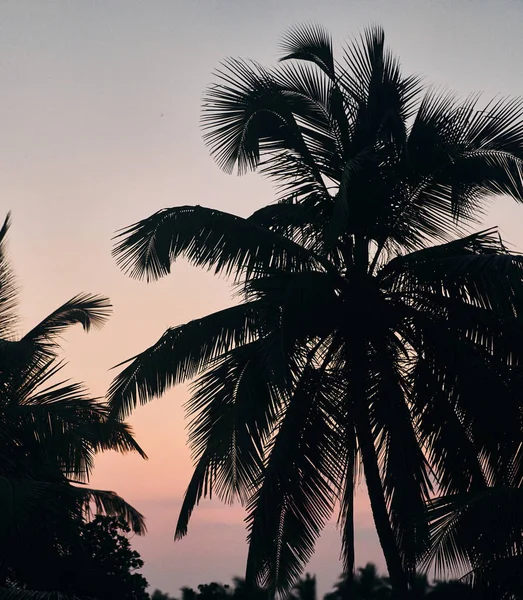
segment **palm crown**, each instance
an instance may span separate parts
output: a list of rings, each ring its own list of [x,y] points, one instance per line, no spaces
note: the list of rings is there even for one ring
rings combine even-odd
[[[346,568],[352,573],[354,562],[353,513],[354,484],[362,470],[367,485],[375,522],[394,590],[402,594],[419,557],[428,551],[432,539],[425,506],[435,493],[451,494],[513,483],[521,479],[521,419],[517,393],[517,371],[521,350],[522,258],[509,252],[494,229],[474,233],[471,228],[488,198],[505,193],[522,202],[523,104],[515,100],[498,100],[480,110],[477,96],[461,102],[448,92],[424,92],[418,77],[403,77],[397,60],[385,49],[383,31],[373,27],[346,49],[342,63],[334,60],[330,38],[322,28],[308,26],[294,29],[284,37],[282,64],[272,69],[238,60],[227,61],[204,97],[202,121],[205,139],[218,163],[227,171],[256,169],[272,179],[279,189],[279,201],[244,218],[199,206],[164,209],[119,233],[115,250],[118,262],[133,276],[155,279],[170,272],[171,263],[182,256],[196,264],[233,277],[242,303],[167,331],[156,344],[131,360],[111,384],[109,401],[119,416],[163,393],[169,386],[197,376],[187,410],[192,419],[190,437],[196,463],[178,521],[176,537],[184,536],[194,504],[213,491],[226,502],[237,497],[247,505],[249,534],[248,577],[274,590],[287,591],[313,552],[315,540],[338,502]]]
[[[14,334],[17,318],[17,288],[7,253],[6,238],[10,222],[8,215],[0,232],[0,504],[3,508],[0,523],[0,587],[13,574],[22,578],[37,571],[36,564],[45,572],[46,566],[58,552],[79,541],[78,526],[91,512],[122,516],[138,534],[145,532],[144,517],[114,492],[85,488],[93,469],[95,453],[103,450],[136,451],[145,455],[134,439],[131,429],[122,420],[111,415],[108,405],[90,397],[83,385],[58,379],[63,365],[57,358],[57,337],[69,326],[80,324],[87,330],[103,325],[110,312],[110,302],[104,297],[85,294],[76,296],[54,311],[23,336],[17,339]]]

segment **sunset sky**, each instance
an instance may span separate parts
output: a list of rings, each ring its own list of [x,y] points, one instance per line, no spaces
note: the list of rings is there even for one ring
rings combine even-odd
[[[167,206],[201,204],[245,215],[274,199],[269,184],[255,174],[240,178],[221,174],[202,143],[199,128],[200,98],[221,59],[238,55],[268,64],[275,63],[280,35],[293,24],[312,20],[329,28],[340,49],[343,41],[370,23],[383,24],[389,44],[400,57],[405,71],[423,74],[428,83],[447,86],[464,95],[477,90],[492,95],[523,95],[523,5],[520,0],[342,0],[0,0],[0,183],[2,212],[13,211],[9,250],[21,285],[22,326],[27,328],[79,291],[109,295],[114,305],[114,315],[103,330],[86,335],[80,330],[69,331],[63,344],[68,376],[85,381],[95,395],[103,396],[115,372],[109,368],[152,344],[166,329],[230,304],[229,283],[180,261],[169,278],[149,285],[126,278],[111,259],[111,237],[116,230]],[[134,413],[130,421],[150,460],[107,454],[98,459],[93,485],[120,493],[146,515],[149,534],[132,542],[146,562],[144,572],[152,587],[177,595],[179,587],[217,580],[224,582],[243,572],[246,552],[242,509],[205,501],[195,512],[186,540],[172,542],[179,505],[192,471],[182,410],[188,391],[180,387]],[[317,575],[321,594],[331,587],[340,572],[338,536],[333,522],[321,539],[309,570]],[[484,220],[490,225],[499,225],[505,238],[523,251],[523,207],[499,200]],[[359,495],[357,509],[357,564],[371,560],[383,566],[364,494]]]

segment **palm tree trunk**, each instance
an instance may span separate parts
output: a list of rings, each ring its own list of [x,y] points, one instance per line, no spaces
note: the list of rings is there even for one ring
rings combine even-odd
[[[391,525],[385,499],[370,423],[367,415],[361,415],[357,425],[357,430],[365,477],[373,516],[378,536],[384,555],[393,591],[394,597],[403,600],[408,596],[408,583]]]
[[[355,557],[354,524],[354,477],[356,444],[354,438],[349,445],[347,461],[346,478],[343,502],[342,506],[344,520],[342,533],[343,549],[344,581],[341,590],[341,596],[342,600],[353,600],[354,584]],[[352,430],[354,431],[353,423],[351,423]]]
[[[355,413],[355,425],[372,512],[378,536],[384,555],[393,591],[394,598],[404,600],[408,593],[408,583],[391,525],[385,499],[368,411],[367,393],[368,389],[368,364],[366,330],[366,307],[362,306],[356,313],[356,317],[347,333],[347,348],[348,362],[351,370],[350,377]],[[369,263],[369,243],[365,237],[356,236],[354,247],[354,261],[352,277],[352,284],[360,293],[359,301],[365,304],[368,279]]]
[[[344,560],[345,565],[344,584],[341,595],[342,600],[354,600],[354,572],[355,568],[354,541],[354,533],[353,502],[352,502],[346,517],[345,530],[346,544]]]

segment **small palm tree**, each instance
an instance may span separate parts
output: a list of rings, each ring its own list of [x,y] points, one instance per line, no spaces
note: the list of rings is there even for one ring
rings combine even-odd
[[[354,597],[358,600],[385,600],[391,597],[391,590],[387,580],[380,576],[376,567],[373,563],[368,563],[363,567],[359,567],[354,583]]]
[[[305,577],[300,579],[295,585],[288,599],[289,600],[317,600],[316,581],[316,577],[311,575],[307,573]]]
[[[225,171],[257,169],[277,183],[280,201],[244,218],[195,205],[164,209],[121,232],[114,251],[120,265],[134,277],[156,279],[167,274],[178,257],[234,278],[242,304],[168,330],[155,345],[134,357],[113,382],[108,396],[116,415],[126,415],[136,405],[161,395],[169,386],[197,377],[187,411],[193,419],[189,436],[196,463],[176,529],[176,538],[186,535],[190,514],[202,496],[214,492],[226,502],[238,497],[247,506],[249,535],[247,580],[286,594],[313,553],[316,538],[339,502],[344,563],[350,579],[354,569],[353,497],[359,473],[365,477],[376,527],[395,596],[405,598],[419,558],[431,543],[425,504],[435,494],[459,493],[505,482],[521,439],[521,414],[514,369],[522,353],[523,259],[509,252],[494,229],[477,232],[472,229],[487,200],[503,193],[523,202],[523,104],[518,100],[498,100],[481,109],[476,96],[461,102],[450,93],[423,92],[418,77],[403,76],[398,62],[385,47],[383,30],[373,27],[336,62],[329,35],[318,26],[295,28],[284,38],[282,63],[274,70],[239,60],[228,60],[205,96],[202,119],[206,142]]]
[[[58,550],[78,541],[78,526],[93,512],[122,516],[138,534],[145,531],[143,516],[113,492],[92,489],[85,486],[92,472],[95,453],[102,450],[135,451],[145,455],[134,439],[130,428],[122,420],[111,415],[107,405],[89,397],[83,385],[57,379],[64,364],[57,359],[57,338],[67,327],[79,323],[87,330],[102,325],[109,313],[110,305],[106,298],[84,294],[75,297],[56,310],[18,340],[13,333],[16,323],[17,289],[7,255],[6,238],[10,223],[8,215],[0,231],[0,502],[2,508],[0,522],[0,585],[4,585],[9,574],[25,564],[41,564],[52,557]]]
[[[391,597],[391,589],[387,578],[381,576],[378,571],[377,567],[372,563],[368,563],[363,567],[358,568],[354,578],[349,577],[345,574],[341,576],[339,580],[334,586],[334,590],[325,596],[323,600],[343,600],[346,598],[353,600],[389,600]]]

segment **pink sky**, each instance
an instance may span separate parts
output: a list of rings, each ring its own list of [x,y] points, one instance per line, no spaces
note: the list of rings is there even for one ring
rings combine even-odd
[[[273,63],[280,34],[293,23],[312,20],[324,24],[340,42],[373,21],[384,25],[390,45],[401,57],[405,70],[426,74],[427,81],[447,85],[463,94],[482,89],[487,96],[501,94],[523,95],[521,4],[516,1],[332,0],[325,2],[302,0],[251,2],[243,0],[116,0],[75,2],[68,0],[3,0],[0,4],[1,95],[0,180],[3,212],[12,209],[11,255],[22,286],[21,308],[27,327],[79,291],[110,295],[115,313],[103,331],[88,335],[72,330],[64,342],[64,354],[69,359],[68,374],[87,383],[94,394],[103,396],[113,376],[107,369],[153,343],[165,329],[225,306],[230,303],[228,283],[181,262],[170,277],[152,285],[129,280],[118,270],[110,256],[112,232],[163,207],[182,204],[203,204],[246,215],[273,198],[268,184],[255,175],[240,178],[226,176],[213,164],[200,138],[198,123],[200,96],[220,60],[230,54]],[[98,461],[93,485],[116,490],[146,514],[150,534],[132,542],[146,561],[145,573],[152,586],[174,594],[180,587],[242,574],[245,556],[242,509],[206,502],[195,513],[187,539],[175,544],[172,537],[180,501],[191,471],[182,406],[187,396],[183,386],[147,406],[139,408],[131,418],[138,439],[151,458],[146,463],[133,456],[104,455]],[[318,574],[321,592],[328,590],[340,571],[338,538],[333,524],[328,526],[309,569]],[[358,564],[371,560],[383,565],[363,494],[357,504]],[[523,250],[522,209],[505,202],[496,204],[486,222],[500,225],[507,239]]]

